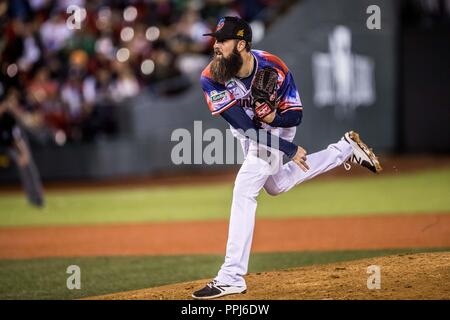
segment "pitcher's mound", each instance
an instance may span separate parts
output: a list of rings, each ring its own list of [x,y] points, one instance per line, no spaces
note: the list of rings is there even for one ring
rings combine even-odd
[[[226,296],[225,299],[284,299],[383,299],[450,299],[450,252],[443,252],[439,253],[404,254],[331,264],[305,267],[280,271],[257,273],[251,273],[246,278],[248,290],[247,294]],[[152,300],[169,299],[190,299],[192,292],[204,286],[210,279],[201,280],[127,292],[118,293],[95,297],[87,299],[148,299]],[[369,277],[376,278],[376,274],[368,273],[368,266],[380,266],[380,289],[376,289],[376,282],[371,282]]]

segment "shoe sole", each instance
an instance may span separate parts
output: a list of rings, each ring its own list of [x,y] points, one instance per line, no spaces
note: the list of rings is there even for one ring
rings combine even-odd
[[[360,138],[359,134],[353,131],[349,131],[349,137],[367,154],[369,158],[373,163],[375,167],[375,173],[380,173],[383,169],[379,161],[377,156],[374,153]]]
[[[245,290],[241,292],[229,293],[221,294],[213,296],[205,297],[197,297],[193,295],[191,295],[192,298],[198,300],[206,300],[215,299],[217,298],[226,296],[236,294],[244,294],[248,291],[246,290]]]

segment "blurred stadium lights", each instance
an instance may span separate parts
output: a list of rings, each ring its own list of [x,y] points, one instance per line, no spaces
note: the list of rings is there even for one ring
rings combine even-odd
[[[137,17],[137,13],[138,15],[137,9],[133,6],[129,6],[124,10],[123,15],[124,20],[128,22],[133,22]]]
[[[150,26],[152,27],[147,28],[145,35],[147,39],[147,40],[151,41],[155,41],[159,38],[160,34],[160,32],[159,28],[155,26]]]
[[[17,65],[14,63],[12,64],[10,64],[7,68],[7,75],[11,78],[12,78],[17,75],[18,69]]]
[[[116,54],[116,57],[119,62],[124,62],[128,60],[130,56],[130,54],[129,49],[125,48],[122,48],[118,50]]]
[[[153,73],[155,66],[154,62],[151,59],[147,59],[143,61],[141,65],[141,72],[146,75],[151,75],[149,74]]]
[[[134,32],[133,28],[129,27],[124,27],[121,31],[120,36],[122,41],[127,42],[132,40],[134,36]]]
[[[66,143],[67,139],[66,135],[63,130],[58,130],[55,134],[54,138],[57,145],[62,146]]]

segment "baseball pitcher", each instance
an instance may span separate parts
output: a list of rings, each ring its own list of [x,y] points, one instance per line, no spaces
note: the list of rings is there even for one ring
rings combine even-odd
[[[292,143],[298,126],[302,119],[302,103],[291,72],[281,59],[267,52],[251,49],[252,31],[249,25],[242,19],[235,17],[224,17],[219,22],[214,33],[206,34],[215,38],[213,59],[201,74],[201,83],[204,95],[212,115],[219,115],[229,123],[233,134],[241,143],[245,158],[235,180],[225,260],[216,277],[203,288],[193,293],[192,297],[196,299],[210,299],[232,294],[246,293],[247,288],[244,276],[247,272],[253,235],[258,193],[264,188],[267,193],[274,196],[287,191],[303,182],[343,164],[356,163],[363,166],[376,173],[383,170],[376,156],[360,139],[358,134],[352,131],[345,133],[342,139],[330,145],[324,150],[308,155],[305,149]],[[283,164],[283,153],[291,160]],[[269,156],[261,156],[262,149],[268,152]]]

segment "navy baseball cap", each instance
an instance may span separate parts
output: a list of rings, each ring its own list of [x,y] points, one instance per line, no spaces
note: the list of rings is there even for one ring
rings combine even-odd
[[[219,41],[223,41],[229,39],[233,39],[244,40],[248,42],[252,42],[252,30],[249,24],[241,18],[237,17],[226,16],[220,19],[218,23],[215,31],[211,33],[203,34],[203,36],[210,36],[215,37]]]

